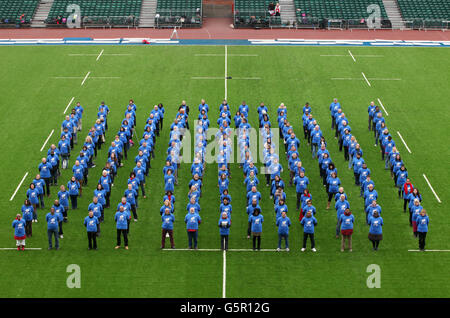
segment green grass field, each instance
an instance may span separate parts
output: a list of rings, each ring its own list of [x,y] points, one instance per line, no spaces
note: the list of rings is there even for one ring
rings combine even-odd
[[[412,182],[420,190],[431,221],[426,249],[450,250],[450,224],[447,205],[450,199],[448,184],[450,99],[450,50],[442,48],[350,48],[356,59],[320,55],[347,55],[347,47],[282,47],[228,46],[227,74],[233,77],[259,77],[259,80],[227,80],[227,94],[233,115],[243,99],[251,106],[249,118],[253,127],[257,127],[257,106],[263,101],[269,108],[272,125],[276,128],[276,108],[282,101],[288,106],[288,117],[301,141],[300,154],[308,177],[319,224],[316,230],[317,253],[300,253],[302,230],[295,207],[295,188],[286,187],[290,219],[293,223],[290,233],[291,252],[226,252],[226,297],[449,297],[448,267],[450,256],[448,252],[407,252],[418,248],[395,188],[367,129],[367,107],[370,101],[380,99],[388,112],[386,121],[406,164]],[[197,118],[200,99],[204,98],[211,107],[209,117],[214,128],[218,115],[218,106],[224,97],[224,80],[194,80],[190,77],[224,77],[224,46],[155,47],[83,46],[1,47],[0,52],[0,97],[2,137],[1,147],[0,222],[0,248],[14,247],[12,221],[23,203],[27,187],[37,173],[37,166],[51,143],[57,143],[64,110],[72,97],[84,106],[83,127],[79,139],[84,138],[96,118],[98,104],[104,99],[111,109],[108,119],[107,146],[120,126],[128,100],[132,97],[138,107],[136,128],[140,139],[147,116],[154,105],[161,102],[166,109],[163,133],[156,142],[156,155],[147,179],[147,198],[139,201],[139,222],[131,224],[129,250],[115,250],[114,208],[122,195],[137,152],[136,147],[131,148],[128,159],[119,171],[111,195],[111,208],[106,210],[98,251],[88,251],[85,229],[82,222],[107,155],[107,148],[103,147],[89,172],[89,185],[83,189],[78,210],[70,211],[59,251],[48,251],[45,216],[48,210],[38,210],[39,223],[33,223],[33,237],[27,240],[27,247],[43,248],[35,251],[0,250],[0,297],[162,297],[223,297],[223,253],[195,251],[160,251],[161,222],[159,211],[164,193],[162,168],[166,155],[170,124],[183,98],[191,106],[190,122]],[[302,133],[301,108],[307,100],[312,106],[314,116],[321,126],[356,219],[352,253],[340,253],[340,241],[335,238],[335,210],[325,210],[327,200],[318,172]],[[338,97],[362,148],[379,194],[385,224],[383,228],[384,238],[377,253],[372,251],[364,219],[363,202],[330,127],[329,105],[333,97]],[[204,177],[199,245],[201,249],[219,249],[217,165],[210,164]],[[251,240],[246,239],[247,219],[242,171],[234,163],[230,182],[233,210],[230,244],[231,249],[251,249]],[[187,237],[183,220],[186,210],[190,164],[182,164],[176,198],[175,244],[177,248],[187,248]],[[262,249],[276,249],[278,239],[273,208],[267,187],[260,185],[264,218]],[[366,286],[366,267],[377,263],[381,269],[381,289],[371,289]],[[81,269],[81,288],[70,289],[66,285],[68,264],[78,264]],[[427,176],[442,202],[438,203],[422,175]],[[67,184],[72,172],[63,170],[59,184]],[[28,176],[12,201],[11,197],[26,171]],[[56,197],[57,187],[52,187],[52,197],[45,200],[47,209]],[[120,79],[90,78],[81,86],[82,79],[90,71],[90,77],[120,77]],[[288,180],[289,174],[284,156],[280,154],[284,168],[283,179]],[[52,129],[56,130],[41,154],[40,149]],[[408,153],[395,131],[401,133],[412,153]],[[371,87],[362,79],[361,71],[369,78]],[[331,78],[357,78],[362,80],[331,80]],[[372,78],[397,78],[402,80],[370,80]],[[103,48],[105,52],[97,62],[95,57]],[[383,55],[377,59],[358,55]],[[77,79],[58,79],[54,77],[82,77]],[[219,56],[196,56],[196,54],[215,54]],[[81,149],[80,141],[73,153]],[[72,56],[68,54],[89,54],[84,56]]]

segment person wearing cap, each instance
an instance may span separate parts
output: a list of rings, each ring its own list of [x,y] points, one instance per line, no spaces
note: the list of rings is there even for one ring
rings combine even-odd
[[[419,215],[416,217],[417,231],[419,238],[419,247],[420,251],[425,251],[425,242],[428,230],[429,222],[429,218],[425,209],[422,209]]]
[[[262,223],[264,222],[264,218],[262,214],[260,209],[257,208],[253,210],[253,214],[250,214],[248,220],[251,226],[251,233],[253,237],[253,250],[257,250],[256,249],[260,250],[261,243]]]
[[[161,217],[162,221],[162,234],[161,245],[161,249],[165,249],[165,240],[168,235],[170,239],[171,249],[175,248],[173,234],[173,224],[175,220],[175,218],[171,210],[171,208],[167,207],[164,210],[164,212]],[[170,202],[167,199],[166,202]]]
[[[56,250],[59,250],[59,248],[58,225],[61,220],[62,222],[62,217],[60,214],[54,213],[56,212],[54,208],[52,207],[50,211],[46,216],[47,226],[48,241],[49,245],[48,249],[51,250],[52,248],[52,238],[54,235],[55,239],[55,246]]]
[[[12,223],[12,227],[14,228],[14,238],[16,241],[17,250],[19,251],[22,250],[22,252],[25,248],[25,242],[26,236],[25,231],[26,225],[26,221],[22,219],[21,215],[17,213],[16,217]]]
[[[309,236],[311,243],[311,250],[316,253],[315,244],[315,240],[314,236],[315,230],[315,226],[317,226],[317,220],[313,215],[312,211],[308,210],[306,213],[304,218],[302,218],[301,222],[300,222],[303,227],[304,231],[303,239],[303,243],[301,251],[304,252],[306,249],[307,241]]]
[[[281,251],[281,245],[283,238],[285,242],[286,251],[289,251],[289,239],[288,241],[289,233],[289,228],[291,224],[291,222],[289,218],[286,214],[287,210],[286,208],[286,211],[282,211],[280,216],[278,218],[277,216],[276,225],[278,228],[278,244],[277,251]]]
[[[89,210],[88,216],[84,218],[84,226],[86,227],[88,239],[88,248],[90,251],[93,247],[96,251],[97,249],[97,233],[98,229],[97,228],[99,224],[98,218],[95,216],[93,210]]]
[[[347,239],[348,243],[348,248],[351,253],[352,251],[352,241],[353,227],[355,219],[350,210],[351,209],[346,209],[344,213],[340,217],[341,232],[342,236],[341,245],[341,252],[344,252],[345,248],[345,242]]]
[[[383,220],[379,214],[377,210],[374,210],[372,216],[369,216],[368,225],[370,225],[370,227],[368,237],[371,242],[372,242],[374,252],[375,251],[379,250],[378,249],[379,244],[382,239],[382,232]]]
[[[221,242],[221,250],[228,250],[228,241],[230,230],[231,222],[230,217],[228,213],[224,211],[224,212],[221,213],[221,218],[220,218],[218,223],[220,236]]]
[[[199,214],[194,211],[196,210],[192,207],[186,215],[184,220],[186,224],[187,233],[188,235],[188,239],[189,249],[193,249],[191,248],[197,249],[198,229],[201,222],[201,218]]]

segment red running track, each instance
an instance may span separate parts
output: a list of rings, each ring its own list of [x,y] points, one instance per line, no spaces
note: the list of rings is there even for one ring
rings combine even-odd
[[[289,29],[233,29],[231,26],[233,20],[226,18],[212,18],[208,19],[204,19],[203,27],[199,29],[182,29],[177,31],[180,39],[278,39],[282,38],[287,39],[319,39],[323,40],[327,39],[334,40],[342,39],[357,40],[370,40],[381,39],[385,40],[442,41],[450,41],[450,32],[438,30],[434,31],[429,31],[407,30],[403,31],[397,30],[378,30],[374,31],[362,30],[311,30]],[[101,38],[131,38],[135,37],[156,38],[169,38],[173,29],[153,29],[149,28],[135,29],[118,28],[108,29],[100,29],[96,28],[86,29],[27,28],[25,29],[0,29],[0,38],[4,39],[17,38],[25,39],[44,38],[82,37]]]

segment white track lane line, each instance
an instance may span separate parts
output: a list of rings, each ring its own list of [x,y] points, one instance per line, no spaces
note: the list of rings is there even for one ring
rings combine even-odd
[[[42,147],[41,146],[40,152],[42,152],[49,139],[50,139],[54,132],[54,129],[53,129],[45,141]]]
[[[423,176],[425,179],[428,185],[432,191],[434,195],[439,203],[442,203],[440,199],[436,193],[434,189],[428,179],[424,173]]]
[[[13,194],[10,199],[11,202],[14,198],[17,192],[21,186],[28,174],[28,172],[26,172],[26,173],[20,182]]]

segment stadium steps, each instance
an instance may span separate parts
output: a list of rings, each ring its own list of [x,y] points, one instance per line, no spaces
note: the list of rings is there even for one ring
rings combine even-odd
[[[292,26],[293,24],[296,20],[296,8],[293,0],[280,0],[279,2],[281,7],[280,11],[281,21],[283,25],[288,25]]]
[[[142,3],[139,27],[142,27],[153,28],[155,24],[155,19],[157,4],[157,0],[143,0]]]
[[[390,21],[391,21],[392,27],[394,29],[403,29],[405,26],[400,10],[400,9],[396,0],[383,0],[383,3],[387,14]]]
[[[53,4],[54,0],[41,0],[34,15],[31,22],[31,27],[42,27],[40,28],[46,27],[46,25],[45,21],[47,18],[49,14],[51,8]]]

